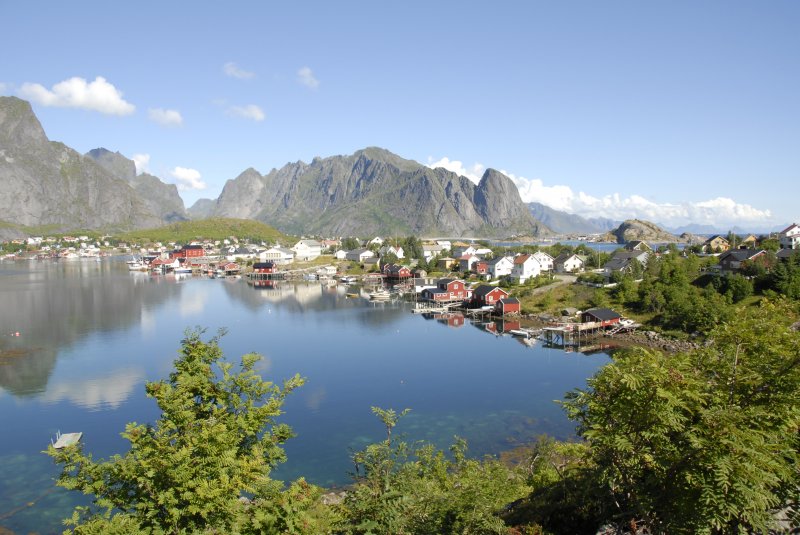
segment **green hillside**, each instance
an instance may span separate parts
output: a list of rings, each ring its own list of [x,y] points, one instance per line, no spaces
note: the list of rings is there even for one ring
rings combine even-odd
[[[209,218],[211,219],[196,220],[173,223],[159,228],[135,230],[118,235],[120,240],[131,241],[186,242],[205,239],[220,240],[234,236],[239,239],[248,239],[252,241],[263,241],[269,243],[280,242],[285,243],[292,240],[291,238],[272,227],[263,223],[253,220],[226,218]]]

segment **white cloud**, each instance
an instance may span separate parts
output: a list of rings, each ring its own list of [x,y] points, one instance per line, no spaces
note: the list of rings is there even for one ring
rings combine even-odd
[[[0,82],[0,95],[4,95],[8,92],[10,92],[10,85],[6,83],[2,82]]]
[[[145,153],[141,153],[139,154],[134,154],[131,159],[134,161],[136,168],[137,174],[149,172],[150,155]]]
[[[625,197],[616,192],[597,198],[582,191],[574,192],[571,187],[564,185],[547,185],[540,179],[529,179],[500,170],[515,183],[524,202],[538,202],[555,209],[589,218],[600,217],[621,220],[637,218],[652,221],[664,226],[677,227],[688,224],[711,225],[718,228],[772,223],[772,213],[768,210],[762,210],[726,197],[720,197],[703,201],[673,203],[656,203],[640,195],[632,194]],[[430,157],[428,167],[444,167],[477,183],[484,166],[477,163],[470,167],[464,166],[462,162],[445,157],[435,162]]]
[[[176,184],[179,190],[184,191],[193,189],[200,190],[206,189],[207,185],[202,181],[200,172],[194,169],[177,166],[169,173],[177,181]]]
[[[223,67],[223,72],[228,76],[240,79],[250,79],[254,77],[255,73],[251,71],[247,71],[239,67],[233,62],[227,62]]]
[[[58,382],[48,386],[47,390],[43,396],[43,400],[48,403],[56,403],[66,399],[76,405],[93,410],[102,410],[108,408],[117,408],[128,399],[135,389],[143,381],[143,372],[139,369],[129,368],[112,372],[108,375],[75,382]]]
[[[102,77],[98,76],[91,83],[80,77],[74,77],[55,84],[50,91],[38,83],[24,83],[18,91],[19,95],[44,106],[69,107],[85,109],[113,115],[129,115],[135,112],[135,106],[125,101],[120,91]]]
[[[515,181],[524,202],[539,202],[553,208],[587,217],[601,217],[621,220],[637,218],[652,221],[664,226],[675,227],[689,224],[710,225],[721,228],[751,224],[766,224],[771,222],[772,214],[769,210],[761,210],[747,204],[739,203],[730,198],[721,197],[704,201],[686,201],[678,203],[656,203],[640,195],[632,194],[626,197],[616,193],[595,197],[581,191],[576,194],[568,185],[545,186],[541,180],[519,177],[503,172]]]
[[[311,89],[316,89],[320,84],[319,80],[316,79],[312,71],[309,67],[305,66],[297,70],[297,79],[299,83]]]
[[[485,169],[483,165],[477,162],[469,168],[464,167],[463,162],[456,160],[450,160],[448,157],[444,157],[439,160],[434,162],[432,157],[429,157],[427,166],[431,168],[444,168],[461,176],[465,176],[473,182],[477,184],[480,180]]]
[[[182,126],[183,122],[183,119],[180,113],[176,110],[157,108],[152,108],[148,110],[148,118],[153,121],[164,126]]]
[[[228,107],[228,113],[234,116],[253,120],[259,122],[265,120],[265,115],[263,111],[259,106],[252,104],[244,106],[232,106]]]

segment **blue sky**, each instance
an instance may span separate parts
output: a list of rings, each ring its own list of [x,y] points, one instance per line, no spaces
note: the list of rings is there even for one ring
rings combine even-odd
[[[486,167],[502,170],[516,181],[524,199],[589,216],[640,217],[674,227],[688,223],[764,228],[799,220],[800,139],[800,3],[792,1],[750,2],[316,2],[49,2],[0,0],[4,30],[0,36],[0,93],[29,99],[49,136],[82,152],[101,146],[138,160],[141,168],[179,186],[187,206],[200,197],[216,197],[226,182],[251,166],[263,173],[289,162],[352,152],[377,145],[424,164],[444,166],[477,179]]]

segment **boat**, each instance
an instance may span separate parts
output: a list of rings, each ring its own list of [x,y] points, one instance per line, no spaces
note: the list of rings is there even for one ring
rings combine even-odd
[[[347,284],[352,283],[358,282],[358,278],[355,276],[341,276],[339,280],[343,283]]]
[[[150,268],[145,262],[138,258],[132,256],[132,259],[126,262],[128,266],[129,271],[146,271]]]
[[[386,290],[377,290],[379,291],[372,292],[368,294],[371,300],[389,300],[391,297],[391,293]]]
[[[77,444],[80,440],[82,436],[83,432],[69,433],[65,433],[63,434],[58,431],[56,436],[56,440],[54,443],[51,439],[51,443],[55,449],[61,449],[73,445]]]
[[[191,274],[192,272],[192,268],[190,267],[180,266],[182,267],[177,267],[173,270],[175,274]]]

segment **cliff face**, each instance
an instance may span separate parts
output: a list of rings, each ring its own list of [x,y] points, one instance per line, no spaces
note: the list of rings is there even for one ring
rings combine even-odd
[[[146,204],[150,211],[161,219],[161,223],[166,223],[187,220],[188,216],[183,201],[178,192],[177,187],[173,184],[166,184],[157,177],[146,173],[137,175],[134,161],[129,159],[117,152],[112,152],[101,147],[88,152],[86,156],[100,165],[116,176],[126,181],[136,192]]]
[[[310,164],[295,162],[262,176],[250,168],[225,185],[214,210],[215,216],[255,218],[287,232],[336,235],[373,234],[428,234],[502,236],[518,233],[540,235],[548,230],[531,216],[512,181],[497,171],[488,170],[477,186],[465,178],[443,169],[432,169],[378,148],[368,148],[351,155],[314,159]]]
[[[52,225],[59,229],[128,228],[158,226],[160,220],[127,182],[95,162],[61,143],[49,141],[28,102],[14,97],[0,97],[0,205],[0,219],[24,226]]]
[[[632,241],[639,240],[652,243],[665,242],[676,242],[681,241],[677,236],[665,231],[651,222],[640,220],[626,220],[617,228],[606,235],[607,241],[615,241],[622,244]]]

